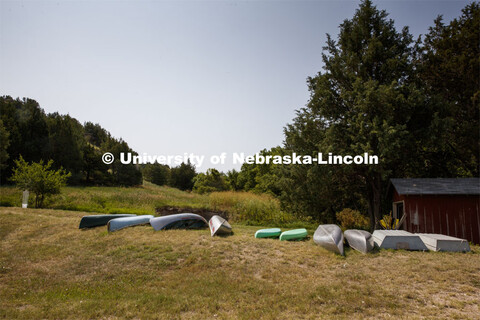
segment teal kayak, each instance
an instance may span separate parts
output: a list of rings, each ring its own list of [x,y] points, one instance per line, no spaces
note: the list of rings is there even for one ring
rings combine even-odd
[[[306,237],[307,235],[307,230],[303,228],[301,229],[297,229],[285,231],[286,232],[281,233],[280,237],[280,241],[287,240],[300,240]]]
[[[281,229],[279,228],[272,228],[268,229],[261,229],[255,232],[255,238],[270,238],[275,237],[273,238],[279,237],[281,233]]]

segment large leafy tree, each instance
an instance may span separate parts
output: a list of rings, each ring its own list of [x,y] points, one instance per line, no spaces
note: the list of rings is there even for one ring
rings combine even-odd
[[[460,17],[445,25],[440,16],[434,21],[434,25],[426,36],[422,47],[423,51],[420,57],[420,79],[433,99],[441,101],[442,108],[437,111],[443,114],[447,124],[440,136],[444,138],[445,143],[437,144],[437,148],[433,149],[431,159],[441,159],[437,163],[437,168],[442,168],[441,173],[437,169],[435,175],[466,176],[478,176],[479,172],[480,138],[479,134],[480,69],[480,6],[478,2],[472,2],[463,9]]]
[[[294,123],[286,128],[286,148],[295,151],[310,153],[319,152],[346,155],[362,155],[366,153],[379,156],[380,162],[376,165],[347,165],[322,169],[312,168],[303,174],[303,180],[320,183],[327,177],[333,178],[336,182],[328,183],[331,191],[335,185],[345,183],[344,188],[338,188],[344,195],[361,190],[365,196],[373,225],[382,217],[382,205],[389,176],[410,174],[419,168],[420,159],[416,155],[416,141],[426,134],[426,129],[433,120],[430,110],[432,106],[415,82],[415,69],[412,62],[415,48],[411,35],[406,27],[399,33],[395,27],[393,20],[388,19],[386,12],[377,9],[370,0],[361,3],[353,18],[345,20],[340,26],[340,31],[337,41],[328,35],[323,56],[324,70],[308,80],[311,97],[307,106],[299,111]]]

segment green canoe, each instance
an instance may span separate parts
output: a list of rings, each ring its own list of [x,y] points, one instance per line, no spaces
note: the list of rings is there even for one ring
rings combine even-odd
[[[281,233],[281,229],[279,228],[272,228],[268,229],[262,229],[258,230],[255,234],[255,238],[264,238],[279,237]]]
[[[303,228],[301,229],[297,229],[285,231],[286,232],[281,233],[280,237],[280,241],[285,240],[300,240],[306,237],[307,235],[307,230]]]

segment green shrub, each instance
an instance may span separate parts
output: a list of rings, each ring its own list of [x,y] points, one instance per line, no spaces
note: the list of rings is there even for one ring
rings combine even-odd
[[[36,162],[28,163],[21,157],[15,161],[16,166],[13,171],[12,180],[20,190],[31,190],[35,195],[35,207],[39,208],[43,207],[45,198],[51,195],[59,194],[61,187],[65,186],[68,178],[72,174],[66,173],[64,169],[55,170],[51,169],[53,161],[51,160],[44,164],[43,160],[37,163]]]
[[[356,229],[369,230],[370,226],[370,219],[359,212],[359,211],[346,208],[336,214],[336,217],[340,225],[343,230],[352,229]]]

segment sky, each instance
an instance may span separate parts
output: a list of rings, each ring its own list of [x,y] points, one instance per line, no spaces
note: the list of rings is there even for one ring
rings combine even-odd
[[[304,106],[310,97],[305,80],[322,70],[321,56],[327,33],[336,39],[341,21],[353,17],[360,1],[6,1],[0,0],[0,95],[33,98],[48,113],[68,114],[83,123],[87,121],[98,123],[116,137],[123,138],[138,154],[159,155],[181,155],[185,153],[205,156],[205,161],[198,171],[213,167],[223,171],[241,166],[232,162],[232,153],[251,155],[263,149],[283,145],[283,129],[295,116],[295,110]],[[426,33],[436,17],[441,14],[446,22],[461,15],[461,10],[469,1],[404,1],[373,1],[376,6],[387,11],[398,29],[408,26],[415,37]],[[227,153],[226,164],[210,164],[210,156]]]

